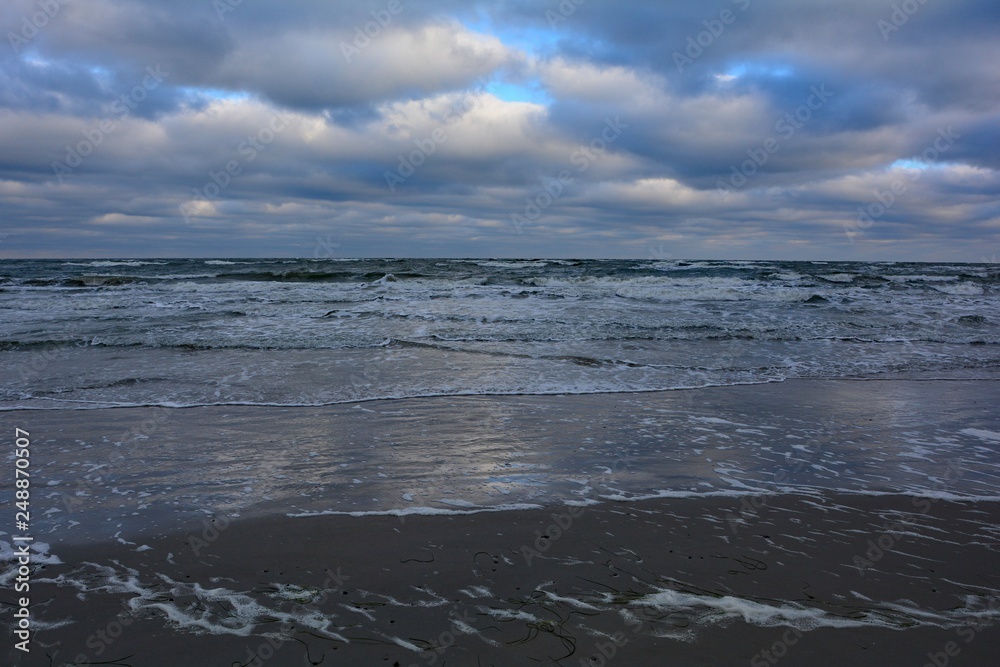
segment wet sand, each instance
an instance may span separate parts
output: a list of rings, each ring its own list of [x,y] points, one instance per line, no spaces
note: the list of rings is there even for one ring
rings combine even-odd
[[[66,564],[46,566],[35,578],[54,578],[75,570],[74,581],[91,579],[96,590],[39,583],[32,588],[45,619],[74,618],[74,624],[36,634],[29,659],[7,651],[7,664],[234,665],[527,665],[531,664],[714,665],[924,665],[935,655],[953,665],[994,665],[1000,655],[1000,574],[997,541],[1000,505],[913,498],[853,496],[677,499],[457,516],[268,518],[234,522],[215,532],[132,539],[151,548],[138,552],[110,544],[71,547],[60,554]],[[308,617],[318,614],[332,621],[325,629],[308,628]],[[120,593],[105,587],[118,579]],[[233,599],[219,589],[244,594]],[[273,594],[289,585],[284,599]],[[280,621],[283,612],[298,620]]]

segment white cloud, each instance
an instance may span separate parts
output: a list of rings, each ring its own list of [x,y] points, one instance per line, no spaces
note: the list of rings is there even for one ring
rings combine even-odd
[[[317,29],[308,32],[288,31],[263,43],[249,39],[239,42],[212,76],[222,85],[238,89],[247,88],[258,91],[281,103],[321,107],[349,104],[363,104],[394,99],[411,92],[427,95],[466,87],[497,69],[520,62],[520,54],[505,47],[496,37],[471,32],[454,21],[414,26],[389,26],[359,49],[354,43],[354,37],[339,30]]]

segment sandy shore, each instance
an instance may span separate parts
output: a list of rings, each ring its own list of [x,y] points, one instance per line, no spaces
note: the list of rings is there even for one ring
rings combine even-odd
[[[74,623],[36,635],[29,659],[7,651],[7,664],[234,665],[527,665],[531,664],[714,665],[925,665],[938,653],[952,665],[995,665],[1000,649],[996,527],[1000,522],[1000,505],[894,497],[776,497],[664,499],[573,508],[451,516],[271,518],[234,522],[212,533],[135,538],[149,550],[125,551],[113,545],[75,546],[60,555],[67,564],[48,566],[35,577],[72,579],[76,585],[36,584],[33,589],[45,619],[72,618]],[[330,620],[328,627],[308,626],[318,615]]]
[[[998,383],[987,381],[815,381],[645,394],[411,399],[308,408],[220,407],[184,410],[143,409],[4,413],[3,424],[32,430],[32,526],[36,540],[51,545],[35,555],[31,574],[32,652],[18,652],[10,630],[18,600],[10,577],[0,587],[0,619],[8,629],[0,663],[29,666],[97,665],[261,667],[265,665],[784,665],[1000,665],[1000,502],[996,502]],[[461,514],[469,506],[533,505],[537,508]],[[926,489],[908,495],[845,492]]]

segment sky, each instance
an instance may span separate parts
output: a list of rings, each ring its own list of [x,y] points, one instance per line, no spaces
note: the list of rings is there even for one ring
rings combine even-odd
[[[1000,249],[1000,6],[995,0],[546,0],[474,1],[184,0],[4,0],[0,16],[0,257],[577,257],[996,262]]]

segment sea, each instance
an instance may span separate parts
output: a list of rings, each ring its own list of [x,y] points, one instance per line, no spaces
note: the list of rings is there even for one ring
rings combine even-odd
[[[143,406],[184,407],[222,405],[319,406],[350,402],[435,396],[581,394],[658,391],[783,381],[791,378],[962,377],[996,373],[1000,365],[1000,265],[735,261],[418,259],[0,260],[0,359],[6,371],[0,387],[0,410],[90,409]]]

